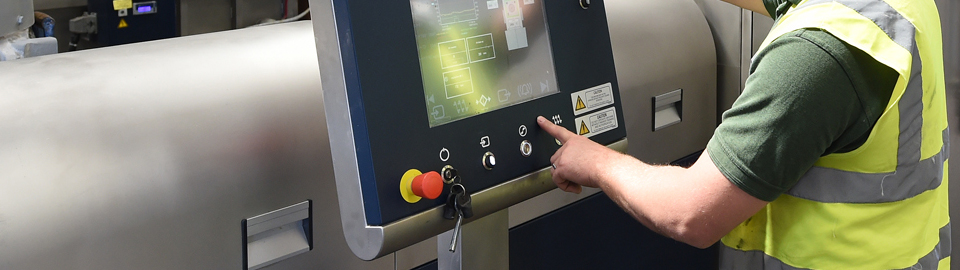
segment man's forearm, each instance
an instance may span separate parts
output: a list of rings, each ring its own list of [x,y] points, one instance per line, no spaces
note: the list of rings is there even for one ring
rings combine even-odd
[[[766,203],[747,194],[724,177],[715,166],[705,151],[694,166],[689,168],[649,165],[629,156],[618,154],[610,159],[597,175],[597,185],[615,202],[644,225],[661,234],[697,247],[706,248],[718,241],[721,237],[762,208]]]
[[[601,188],[611,199],[632,216],[646,226],[659,233],[685,243],[700,247],[710,246],[715,241],[707,240],[700,240],[691,224],[695,218],[691,214],[695,212],[695,208],[690,205],[690,190],[685,190],[684,177],[686,169],[673,166],[659,166],[649,165],[627,156],[621,156],[602,173],[598,182]]]

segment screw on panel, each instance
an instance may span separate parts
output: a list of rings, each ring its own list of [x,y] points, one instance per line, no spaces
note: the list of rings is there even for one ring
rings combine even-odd
[[[23,24],[24,16],[23,17],[22,15],[17,17],[17,23],[18,25],[22,25]]]

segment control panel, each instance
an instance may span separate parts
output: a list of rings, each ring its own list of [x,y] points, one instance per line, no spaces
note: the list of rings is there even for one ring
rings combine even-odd
[[[550,158],[561,144],[539,128],[535,117],[544,116],[558,124],[605,145],[625,140],[625,127],[603,1],[594,1],[587,7],[576,1],[513,0],[430,0],[384,1],[312,1],[319,10],[314,19],[321,65],[325,107],[344,230],[352,249],[362,259],[372,259],[425,239],[410,236],[451,229],[454,225],[435,212],[445,204],[451,188],[456,184],[471,194],[491,189],[550,167]],[[530,196],[522,192],[502,192],[500,196]]]
[[[154,0],[146,1],[124,0],[88,0],[88,6],[91,12],[96,13],[98,26],[96,40],[100,44],[108,46],[170,38],[179,36],[177,0]]]

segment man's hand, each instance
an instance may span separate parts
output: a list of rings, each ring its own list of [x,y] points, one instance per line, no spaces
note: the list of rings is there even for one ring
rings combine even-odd
[[[562,146],[551,158],[551,162],[555,167],[552,175],[554,183],[561,189],[568,192],[578,193],[582,192],[582,186],[593,187],[600,187],[598,181],[602,180],[602,175],[605,171],[605,167],[615,163],[622,155],[585,137],[578,135],[560,126],[554,124],[540,115],[536,120],[541,128],[561,142]]]
[[[556,125],[541,116],[537,120],[540,127],[564,144],[550,160],[556,167],[553,172],[553,181],[563,190],[569,192],[581,192],[581,186],[600,187],[611,199],[632,216],[648,227],[664,235],[700,248],[709,247],[739,224],[764,207],[767,203],[748,194],[735,185],[722,174],[705,151],[697,162],[689,169],[671,166],[653,166],[614,151]]]

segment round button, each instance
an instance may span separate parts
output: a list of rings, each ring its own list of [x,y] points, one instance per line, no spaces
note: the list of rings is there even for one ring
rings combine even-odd
[[[525,157],[529,157],[532,154],[533,150],[532,144],[529,141],[525,140],[521,142],[520,147],[521,154]]]
[[[443,179],[440,174],[434,171],[432,171],[416,176],[412,182],[412,191],[417,196],[429,199],[437,199],[442,192],[444,183],[443,184]]]
[[[492,170],[496,165],[496,159],[493,153],[489,152],[487,152],[483,157],[482,161],[483,167],[487,170]]]

